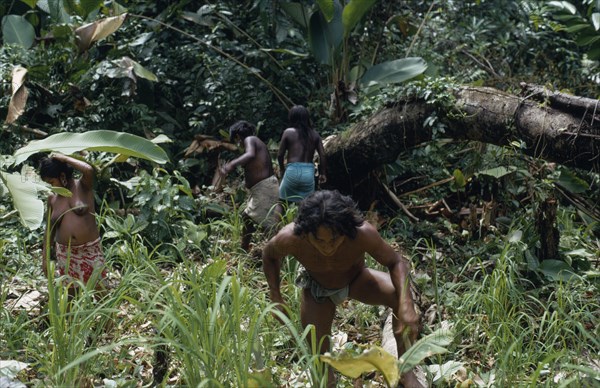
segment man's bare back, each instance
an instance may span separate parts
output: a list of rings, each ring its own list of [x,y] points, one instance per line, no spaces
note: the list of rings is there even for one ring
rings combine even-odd
[[[280,170],[280,177],[284,177],[286,166],[292,163],[313,163],[313,159],[316,151],[319,157],[319,181],[323,184],[326,180],[326,159],[321,137],[311,126],[308,110],[302,106],[298,105],[291,108],[289,114],[289,119],[292,126],[284,130],[281,138],[277,157]]]
[[[245,184],[247,188],[251,188],[257,183],[273,175],[273,171],[270,154],[265,143],[256,136],[250,136],[243,140],[246,153],[250,152],[254,157],[249,158],[248,164],[244,165]]]
[[[317,149],[320,136],[312,128],[307,136],[307,141],[303,141],[298,129],[294,128],[287,128],[282,135],[281,144],[287,152],[286,162],[289,163],[299,162],[304,163],[312,163],[315,152]]]

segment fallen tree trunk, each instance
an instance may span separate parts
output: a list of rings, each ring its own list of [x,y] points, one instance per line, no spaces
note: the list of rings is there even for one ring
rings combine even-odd
[[[523,151],[529,155],[568,166],[588,170],[600,171],[600,125],[595,119],[596,114],[595,105],[588,99],[573,97],[573,104],[569,105],[567,95],[554,93],[552,99],[538,89],[529,89],[529,96],[515,96],[493,88],[479,87],[464,87],[455,92],[456,103],[445,112],[438,110],[437,114],[447,126],[445,136],[449,138],[477,141],[503,146],[519,139],[524,145]],[[328,140],[325,147],[328,163],[328,188],[336,188],[344,192],[350,193],[365,180],[370,172],[380,166],[395,161],[401,152],[432,139],[431,130],[423,125],[426,118],[434,112],[435,108],[424,101],[408,101],[385,108],[365,121],[356,124],[346,132]],[[545,104],[535,97],[544,96]]]

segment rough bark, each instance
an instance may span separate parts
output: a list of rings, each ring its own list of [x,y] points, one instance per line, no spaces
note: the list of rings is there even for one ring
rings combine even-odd
[[[567,95],[555,93],[549,104],[532,98],[531,93],[538,95],[542,92],[529,90],[529,95],[521,96],[512,95],[493,88],[477,87],[466,87],[455,91],[456,103],[445,111],[436,112],[447,124],[446,136],[450,138],[478,141],[503,146],[515,140],[521,140],[525,146],[523,150],[526,154],[573,167],[589,170],[600,171],[600,126],[595,117],[595,106],[589,99],[573,98],[569,105]],[[423,126],[425,119],[434,112],[434,107],[423,101],[411,101],[396,104],[380,111],[365,121],[356,124],[347,131],[328,140],[325,147],[328,160],[328,188],[337,188],[345,192],[351,192],[366,179],[370,172],[380,166],[395,161],[400,153],[421,143],[431,140],[431,131]]]
[[[540,204],[540,208],[536,216],[536,227],[540,240],[539,256],[540,261],[559,258],[559,248],[560,234],[557,226],[557,222],[556,218],[557,214],[557,208],[558,204],[556,198],[548,198]]]

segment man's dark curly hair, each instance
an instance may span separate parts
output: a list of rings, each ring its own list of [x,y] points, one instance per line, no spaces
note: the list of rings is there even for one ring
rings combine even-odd
[[[234,141],[235,137],[239,135],[241,139],[245,139],[246,137],[254,135],[256,132],[256,127],[252,124],[244,120],[240,120],[233,124],[229,129],[230,141]]]
[[[73,168],[66,163],[49,157],[45,157],[40,160],[39,165],[39,174],[42,179],[51,178],[60,178],[61,173],[65,174],[66,179],[71,179],[73,175]]]
[[[315,234],[319,226],[329,227],[333,231],[339,233],[352,239],[356,238],[357,230],[364,222],[364,218],[356,207],[356,203],[348,196],[344,196],[336,190],[323,190],[314,192],[303,200],[300,204],[295,221],[294,230],[294,235],[311,234]]]

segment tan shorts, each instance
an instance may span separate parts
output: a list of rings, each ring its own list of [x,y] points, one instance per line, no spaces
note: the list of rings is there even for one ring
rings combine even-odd
[[[249,196],[244,213],[260,226],[267,229],[272,227],[279,221],[274,213],[274,206],[278,203],[279,195],[278,193],[279,185],[277,178],[273,175],[259,182],[249,189]]]

